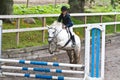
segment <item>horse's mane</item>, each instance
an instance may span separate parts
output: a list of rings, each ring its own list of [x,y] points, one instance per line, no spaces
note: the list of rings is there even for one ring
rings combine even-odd
[[[54,21],[50,26],[50,27],[54,28],[58,27],[62,27],[62,23],[60,22]]]

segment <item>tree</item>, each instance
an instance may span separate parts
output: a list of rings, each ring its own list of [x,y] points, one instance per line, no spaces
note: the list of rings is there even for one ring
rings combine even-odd
[[[90,0],[90,7],[92,7],[95,2],[95,0]]]
[[[29,0],[27,0],[26,6],[28,9],[29,4]]]
[[[69,0],[70,8],[70,12],[75,13],[83,13],[84,12],[85,0]]]
[[[111,0],[111,4],[114,9],[115,9],[115,0]]]
[[[120,0],[111,0],[111,4],[114,9],[116,9],[116,6],[120,5]]]
[[[0,15],[11,15],[13,12],[13,2],[14,4],[13,0],[0,0]],[[11,20],[6,20],[9,21]]]

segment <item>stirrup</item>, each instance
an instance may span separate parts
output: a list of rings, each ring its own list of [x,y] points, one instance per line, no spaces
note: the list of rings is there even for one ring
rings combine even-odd
[[[76,45],[72,45],[73,49]]]
[[[74,43],[73,42],[72,47],[75,47],[77,45]]]

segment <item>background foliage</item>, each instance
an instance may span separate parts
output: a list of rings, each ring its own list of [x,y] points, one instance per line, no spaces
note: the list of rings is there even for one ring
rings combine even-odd
[[[2,47],[3,45],[3,50],[6,49],[20,48],[34,46],[41,46],[47,44],[48,44],[47,41],[47,31],[45,31],[46,33],[46,39],[44,43],[43,43],[41,39],[42,37],[42,35],[40,31],[35,31],[31,32],[26,32],[20,33],[20,45],[16,46],[15,40],[16,34],[16,33],[3,34],[3,42]],[[14,14],[18,15],[29,14],[58,14],[62,13],[60,11],[61,6],[65,5],[69,7],[69,5],[67,4],[57,5],[55,8],[54,5],[49,4],[51,5],[35,6],[31,6],[27,8],[26,7],[25,5],[14,5]],[[115,10],[111,5],[105,6],[99,6],[95,5],[91,7],[86,7],[85,10],[85,12],[90,12],[88,13],[97,12],[111,12],[120,11],[120,6],[118,5]],[[23,19],[21,19],[21,23],[20,27],[23,28],[40,27],[42,23],[40,19],[39,18],[35,18],[36,23],[34,24],[28,24],[23,21]],[[8,23],[4,23],[3,25],[3,29],[15,29],[16,27],[16,22],[15,21],[11,23],[13,24]],[[96,16],[92,17],[88,17],[87,22],[88,23],[96,23],[100,22],[100,18],[99,16]],[[74,31],[76,34],[80,36],[80,38],[84,38],[84,29],[82,28],[76,28],[78,29],[74,29]],[[103,18],[103,22],[109,22],[114,21],[114,16],[104,16]],[[73,17],[72,18],[72,19],[75,25],[76,24],[84,24],[84,20],[82,19],[77,19]],[[114,31],[114,26],[107,26],[107,30],[106,33],[113,33]],[[46,18],[47,22],[47,25],[50,25],[53,21],[57,20],[57,18]],[[117,21],[120,21],[120,16],[117,16]],[[117,31],[120,31],[120,27],[117,27]],[[119,26],[118,24],[117,26]]]
[[[63,5],[69,7],[69,5],[68,4],[56,5],[56,7],[53,6],[55,5],[50,4],[49,5],[37,6],[32,6],[27,8],[26,5],[14,5],[14,12],[12,13],[17,14],[21,15],[20,14],[22,15],[23,14],[56,14],[60,13],[60,9],[62,5],[63,7]]]

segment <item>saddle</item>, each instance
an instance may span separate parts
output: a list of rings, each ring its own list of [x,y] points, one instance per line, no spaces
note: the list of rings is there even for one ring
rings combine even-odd
[[[66,47],[69,43],[71,40],[73,44],[75,44],[74,35],[73,36],[69,30],[66,30],[69,36],[70,33],[70,38],[68,40],[62,48]]]

